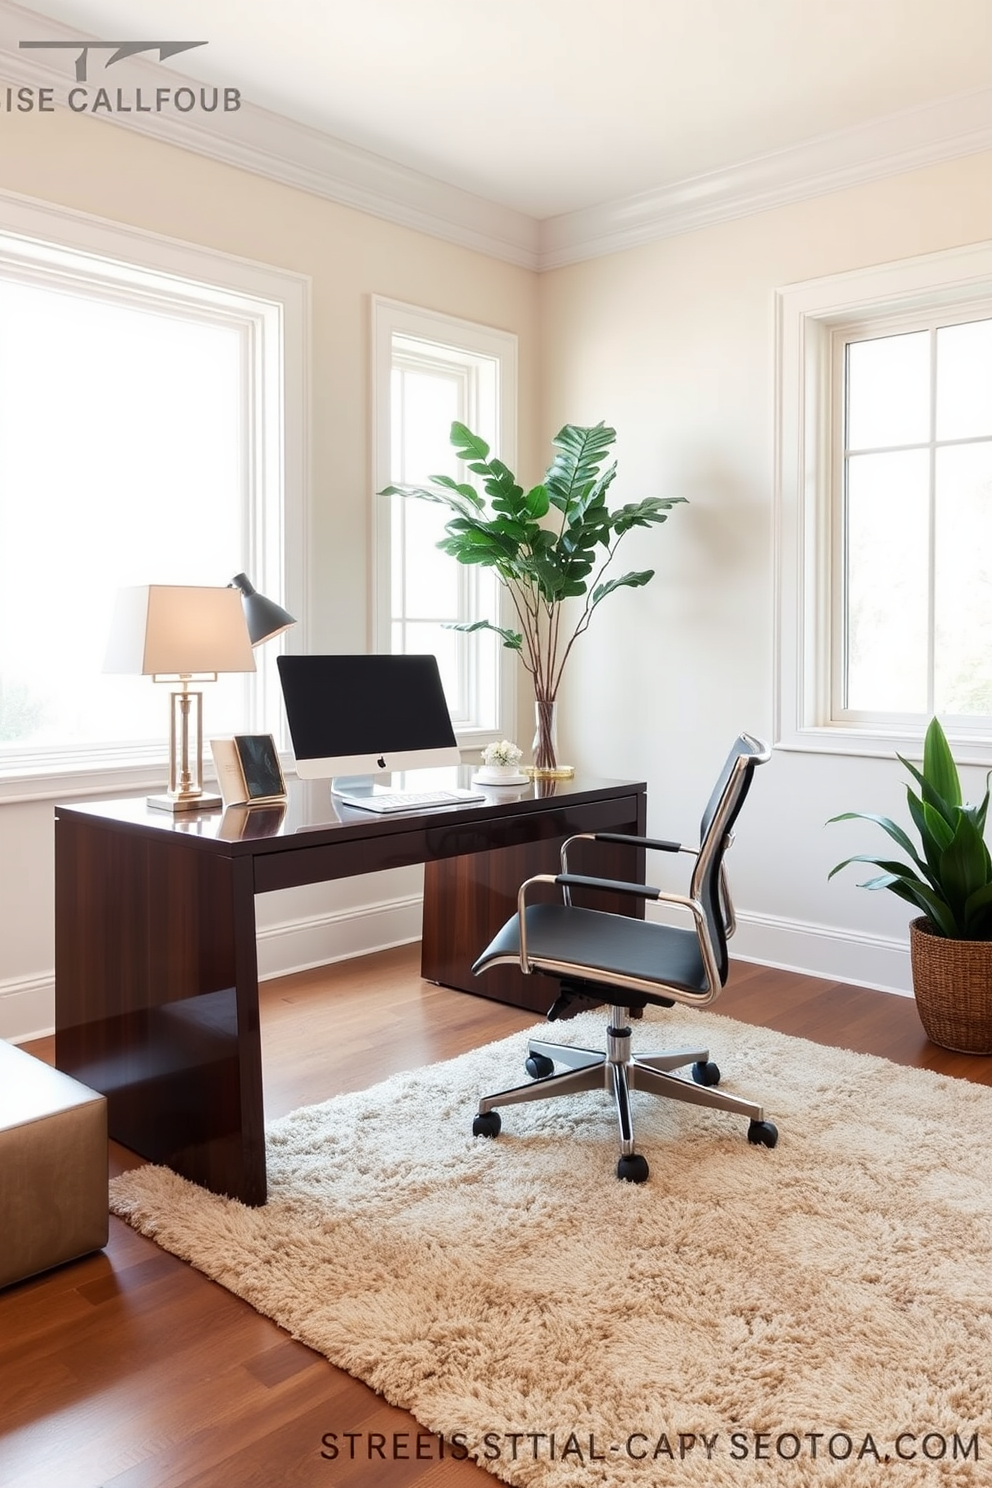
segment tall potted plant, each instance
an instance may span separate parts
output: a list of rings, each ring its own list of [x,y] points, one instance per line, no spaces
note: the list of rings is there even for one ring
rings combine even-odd
[[[623,537],[634,528],[661,524],[682,497],[650,497],[610,510],[606,500],[618,467],[614,460],[603,468],[617,435],[605,424],[563,427],[551,442],[557,451],[541,482],[526,491],[502,460],[491,457],[489,444],[457,420],[451,425],[450,442],[470,472],[481,477],[484,496],[471,485],[444,475],[431,476],[429,486],[391,485],[378,494],[411,497],[442,504],[452,512],[439,547],[461,563],[483,565],[493,570],[509,596],[519,629],[484,620],[452,626],[465,631],[493,629],[509,649],[516,651],[532,680],[536,718],[534,763],[537,773],[556,773],[555,708],[564,669],[578,637],[585,632],[598,605],[616,589],[641,587],[651,580],[655,570],[630,571],[610,578],[604,576]],[[582,601],[566,612],[565,601]]]
[[[983,800],[978,806],[964,804],[958,770],[939,721],[934,717],[926,731],[922,771],[897,754],[919,788],[907,785],[908,810],[919,840],[919,849],[901,827],[887,817],[861,812],[845,812],[831,821],[862,819],[880,825],[910,861],[863,855],[848,858],[831,869],[830,878],[854,861],[872,864],[883,871],[860,886],[870,889],[888,889],[923,912],[910,925],[911,962],[916,1003],[927,1037],[943,1047],[970,1053],[992,1053],[992,860],[984,838],[989,799],[988,779]]]

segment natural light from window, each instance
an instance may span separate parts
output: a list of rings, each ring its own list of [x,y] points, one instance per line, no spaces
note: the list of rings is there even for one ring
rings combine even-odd
[[[845,407],[847,436],[843,459],[843,584],[845,596],[840,713],[901,718],[930,716],[969,719],[992,717],[992,318],[846,341]]]
[[[101,668],[117,588],[142,582],[223,585],[237,570],[243,554],[243,419],[241,333],[229,324],[159,313],[99,298],[0,280],[0,617],[0,744],[28,749],[161,738],[166,710],[164,691],[145,679],[104,676]],[[243,679],[227,677],[209,690],[209,716],[213,728],[233,727],[243,717]]]
[[[469,710],[458,658],[458,633],[444,629],[445,622],[458,622],[464,604],[463,577],[457,564],[436,548],[444,533],[445,509],[424,502],[391,498],[392,597],[391,650],[397,653],[436,654],[452,714],[467,716]],[[398,361],[392,370],[392,481],[398,484],[426,484],[434,473],[457,476],[457,463],[446,434],[464,406],[464,378],[441,367],[430,370]]]
[[[507,334],[381,299],[372,308],[376,352],[376,490],[390,484],[428,486],[433,475],[471,482],[474,478],[456,459],[449,439],[452,422],[461,421],[510,459],[515,389],[515,339]],[[376,646],[395,653],[436,655],[454,728],[463,740],[496,735],[510,715],[508,674],[494,633],[455,631],[449,626],[499,618],[499,587],[488,568],[460,564],[437,548],[451,513],[445,506],[410,497],[376,497],[377,569]]]

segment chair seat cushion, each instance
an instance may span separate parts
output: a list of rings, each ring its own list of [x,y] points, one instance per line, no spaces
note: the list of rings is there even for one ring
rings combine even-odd
[[[704,994],[708,986],[696,935],[693,931],[634,918],[558,904],[535,904],[526,909],[527,957],[541,968],[547,961],[566,965],[582,978],[609,986],[611,976],[622,975],[657,984],[659,998],[665,996],[665,988],[676,988],[689,993]],[[495,964],[519,960],[519,916],[515,916],[505,924],[472,968],[476,974]]]

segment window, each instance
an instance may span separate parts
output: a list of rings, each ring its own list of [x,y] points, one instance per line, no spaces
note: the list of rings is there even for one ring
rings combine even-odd
[[[223,585],[245,570],[261,590],[278,599],[295,589],[301,489],[296,414],[287,423],[284,396],[287,340],[295,350],[302,336],[303,281],[75,217],[2,202],[0,206],[0,768],[6,795],[47,794],[58,775],[57,791],[91,783],[92,772],[117,771],[123,784],[140,783],[166,758],[168,717],[165,691],[144,678],[104,675],[103,658],[117,590],[124,585],[151,583]],[[209,732],[279,730],[273,657],[259,653],[257,675],[223,677],[206,691],[205,712]],[[23,226],[58,232],[62,242],[23,234]]]
[[[373,307],[375,447],[374,491],[393,483],[426,484],[432,474],[449,474],[461,480],[472,479],[455,460],[448,433],[455,419],[477,431],[508,464],[514,465],[516,338],[506,333],[375,297]],[[397,653],[430,653],[437,656],[451,715],[460,741],[478,746],[512,728],[512,656],[508,664],[497,637],[490,632],[457,632],[445,626],[499,617],[500,588],[490,570],[458,564],[437,549],[448,513],[443,507],[411,499],[373,496],[376,563],[374,649]]]
[[[835,332],[834,354],[843,405],[835,510],[840,529],[835,549],[842,565],[833,586],[841,601],[836,608],[834,717],[924,723],[934,712],[959,727],[992,719],[992,317],[948,323],[937,317],[924,327],[893,330],[884,335]]]
[[[783,746],[887,754],[919,742],[930,715],[939,714],[961,757],[981,761],[992,754],[992,247],[981,246],[794,287],[779,294],[778,737]]]

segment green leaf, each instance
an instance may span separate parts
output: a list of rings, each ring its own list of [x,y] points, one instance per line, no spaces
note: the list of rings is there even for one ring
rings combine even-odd
[[[882,827],[891,838],[911,857],[921,873],[925,872],[925,865],[921,860],[911,840],[902,828],[889,818],[871,813],[849,812],[830,818],[828,824],[840,821],[857,819],[869,821]]]
[[[615,459],[611,464],[594,483],[590,493],[588,508],[591,512],[594,508],[602,508],[605,512],[606,504],[606,498],[610,487],[615,479],[618,467]]]
[[[483,548],[460,547],[453,541],[437,543],[438,548],[455,558],[461,563],[466,565],[475,564],[496,567],[497,562],[489,551]]]
[[[482,630],[489,630],[499,635],[503,640],[504,646],[509,649],[521,650],[523,637],[520,633],[493,624],[486,619],[473,622],[444,622],[442,628],[466,633]]]
[[[969,938],[981,939],[992,938],[990,931],[990,922],[992,922],[992,883],[988,883],[970,895],[964,906],[964,925]]]
[[[984,834],[988,809],[990,800],[989,778],[992,777],[992,771],[990,771],[986,781],[986,790],[982,802],[977,806],[963,806],[962,809],[966,811],[972,819],[980,833]]]
[[[399,496],[423,500],[436,504],[446,505],[452,510],[469,514],[484,504],[471,488],[466,488],[471,494],[471,502],[467,505],[468,497],[457,498],[454,491],[440,490],[433,487],[423,487],[407,485],[389,485],[376,494],[383,496]]]
[[[573,503],[581,503],[584,493],[587,498],[599,477],[600,467],[615,439],[615,430],[601,423],[590,427],[565,425],[551,442],[558,451],[545,477],[550,503],[567,515]]]
[[[484,501],[472,487],[465,483],[459,483],[449,476],[441,474],[436,474],[429,477],[433,483],[460,495],[477,508],[484,508]]]
[[[530,517],[537,520],[546,515],[550,508],[550,501],[546,487],[543,483],[533,487],[525,494],[523,502],[525,509]]]
[[[928,726],[924,741],[923,773],[935,791],[951,806],[960,807],[963,802],[958,771],[942,728],[935,716]]]
[[[828,874],[828,880],[843,869],[853,863],[864,863],[881,868],[889,875],[910,881],[922,883],[910,867],[896,860],[888,860],[875,855],[868,855],[859,854],[850,857],[837,864]]]
[[[492,530],[512,540],[518,545],[527,541],[529,534],[528,527],[507,517],[499,517],[491,526]]]
[[[948,846],[953,836],[953,829],[940,814],[918,797],[911,787],[907,786],[907,801],[911,817],[920,837],[924,855],[931,873],[938,871],[940,853]]]
[[[956,830],[950,844],[941,855],[939,865],[939,877],[946,898],[963,932],[966,901],[988,881],[988,858],[984,843],[972,820],[959,808]]]
[[[586,481],[576,487],[567,509],[566,517],[568,525],[572,527],[584,524],[588,518],[601,526],[605,513],[605,494],[615,477],[617,466],[615,460],[600,478]]]
[[[594,589],[592,595],[592,606],[596,605],[609,594],[622,587],[636,588],[646,585],[654,576],[654,569],[643,571],[632,571],[598,585]]]
[[[891,882],[887,877],[872,881],[870,888],[886,888],[902,899],[921,909],[942,934],[949,938],[959,938],[959,933],[954,916],[939,895],[927,885],[893,876]]]
[[[928,802],[921,802],[921,811],[922,821],[921,836],[931,855],[937,857],[949,847],[954,837],[956,827]]]
[[[923,800],[935,809],[953,829],[954,815],[954,809],[951,804],[946,801],[935,788],[932,782],[909,760],[897,753],[896,757],[909,771],[920,786]]]
[[[630,504],[620,508],[613,518],[612,525],[618,536],[635,527],[644,527],[666,521],[668,512],[674,505],[685,503],[685,498],[677,497],[661,499],[652,497],[635,504]]]
[[[453,421],[450,431],[450,441],[460,459],[465,462],[474,461],[484,465],[490,453],[490,447],[481,437],[476,435],[465,425],[458,421]],[[480,469],[475,473],[484,473]]]

